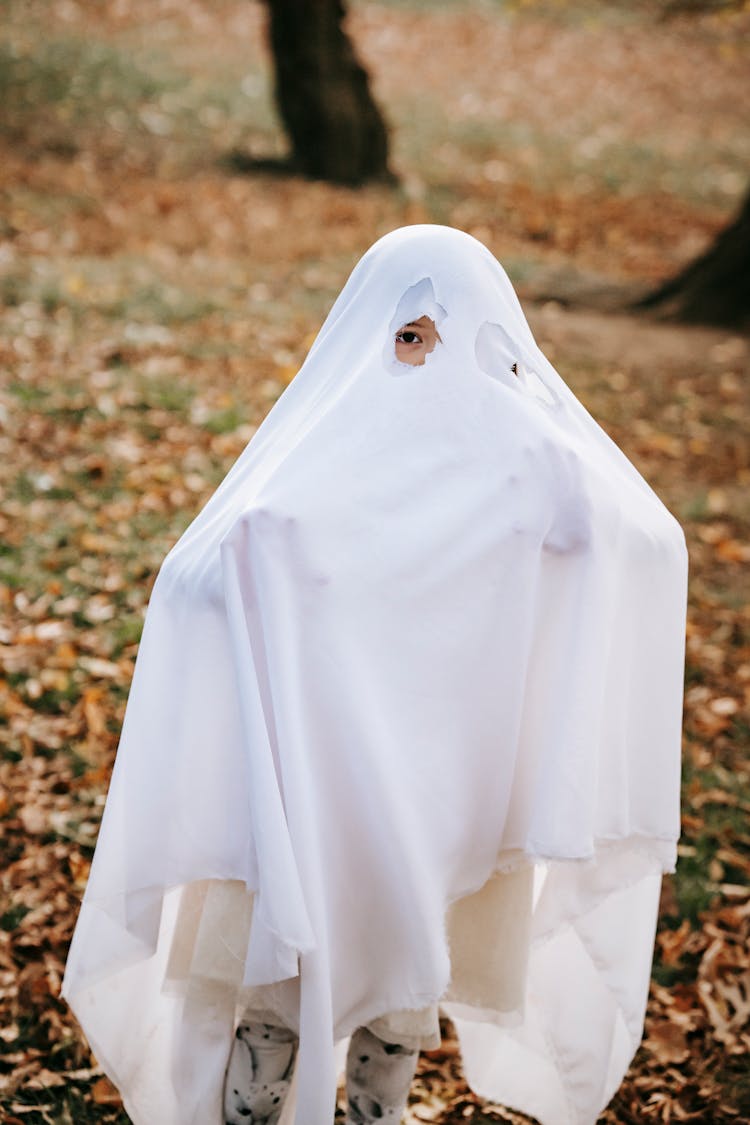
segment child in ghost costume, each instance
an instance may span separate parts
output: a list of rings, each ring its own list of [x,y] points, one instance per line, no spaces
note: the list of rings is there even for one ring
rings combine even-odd
[[[300,371],[209,502],[166,558],[152,593],[100,837],[66,969],[64,992],[136,1125],[202,1125],[287,1119],[298,1125],[332,1125],[338,1073],[346,1055],[350,1123],[400,1119],[419,1047],[437,1043],[437,1003],[457,1028],[467,1080],[476,1093],[534,1115],[544,1125],[590,1125],[615,1092],[642,1035],[661,875],[673,868],[679,827],[680,728],[687,555],[681,530],[635,469],[587,413],[538,348],[504,270],[485,247],[460,230],[424,224],[391,232],[365,253],[342,290]]]

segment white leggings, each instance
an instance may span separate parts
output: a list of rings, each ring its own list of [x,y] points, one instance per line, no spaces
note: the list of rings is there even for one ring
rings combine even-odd
[[[254,1019],[249,1012],[238,1027],[227,1071],[224,1095],[224,1113],[226,1125],[277,1125],[290,1088],[298,1046],[297,1036],[288,1028]],[[366,1026],[352,1034],[347,1056],[346,1083],[348,1109],[346,1125],[398,1125],[405,1108],[419,1053],[418,1047],[383,1041]]]

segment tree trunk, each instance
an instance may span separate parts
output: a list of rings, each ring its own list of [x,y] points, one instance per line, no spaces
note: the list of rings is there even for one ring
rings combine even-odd
[[[669,319],[710,324],[727,327],[750,327],[750,190],[735,220],[719,234],[707,251],[674,277],[639,302],[639,307],[655,309]]]
[[[368,180],[389,178],[387,163],[387,131],[370,93],[367,74],[356,58],[353,48],[342,26],[345,13],[344,0],[268,0],[270,16],[270,40],[275,68],[275,95],[280,114],[291,141],[293,164],[305,175],[334,182],[357,184]]]

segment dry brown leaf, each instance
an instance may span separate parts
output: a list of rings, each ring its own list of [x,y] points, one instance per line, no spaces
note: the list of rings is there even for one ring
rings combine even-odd
[[[19,816],[25,832],[31,836],[37,836],[42,835],[48,831],[49,822],[47,810],[35,804],[29,804],[19,810]]]
[[[120,1104],[121,1100],[119,1093],[116,1088],[106,1076],[102,1076],[94,1084],[91,1089],[91,1095],[94,1102],[101,1105],[116,1105]]]
[[[663,1020],[651,1023],[644,1045],[657,1059],[659,1063],[663,1065],[684,1063],[689,1054],[689,1049],[685,1033],[673,1020]]]
[[[64,1075],[59,1072],[42,1068],[25,1084],[27,1088],[43,1090],[66,1085],[66,1079]]]
[[[666,965],[674,965],[679,961],[693,932],[689,921],[685,918],[676,930],[662,930],[657,937],[662,962]]]
[[[104,691],[100,686],[90,686],[83,691],[83,712],[89,734],[95,738],[104,734],[107,729],[107,712],[102,702]],[[111,666],[116,669],[116,665]]]

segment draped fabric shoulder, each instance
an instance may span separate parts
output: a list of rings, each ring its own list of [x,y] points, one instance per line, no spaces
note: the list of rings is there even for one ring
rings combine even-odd
[[[168,555],[154,585],[94,862],[70,953],[63,989],[108,1074],[120,1088],[134,1125],[221,1125],[221,1086],[237,1015],[249,996],[265,994],[300,1036],[295,1124],[331,1125],[335,1104],[337,1043],[374,1018],[440,1003],[457,1024],[468,1082],[481,1094],[534,1114],[545,1125],[592,1123],[619,1084],[642,1034],[661,874],[673,868],[679,827],[680,726],[687,557],[681,529],[631,464],[585,410],[537,347],[506,273],[485,247],[461,231],[420,225],[385,235],[356,265],[301,369],[207,505]],[[422,366],[406,366],[394,356],[394,331],[425,314],[435,321],[441,339]],[[517,987],[493,988],[503,960],[517,967]]]

